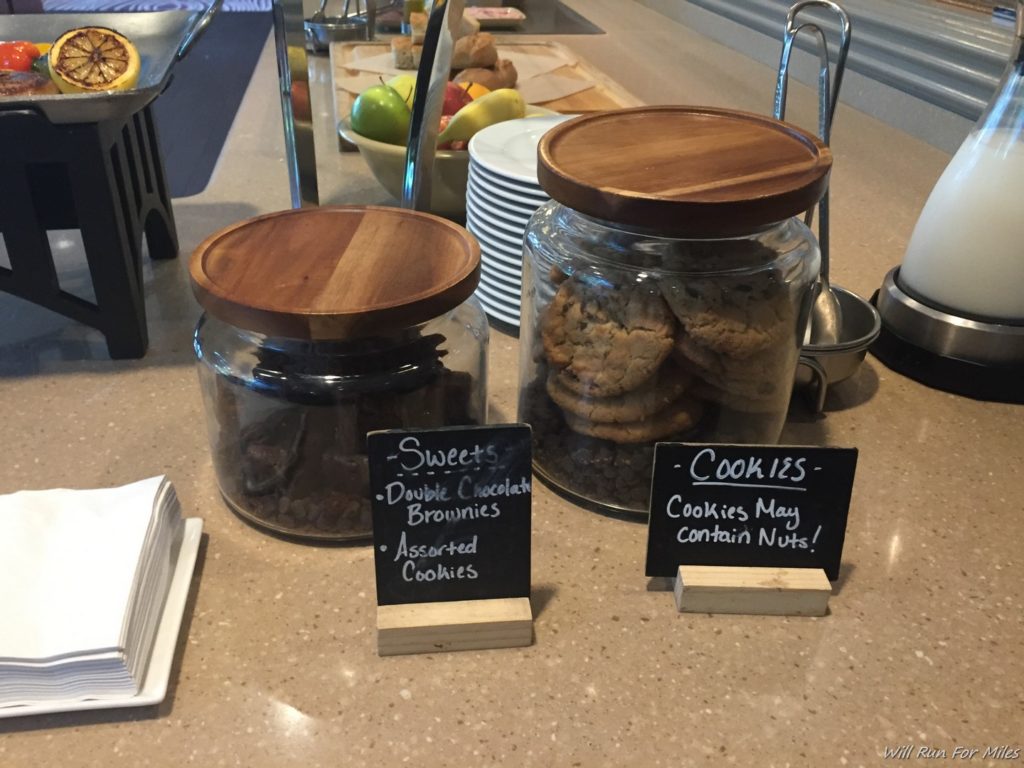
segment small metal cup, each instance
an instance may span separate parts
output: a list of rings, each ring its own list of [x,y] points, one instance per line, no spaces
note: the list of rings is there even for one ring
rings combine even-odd
[[[865,357],[869,347],[877,338],[881,329],[881,321],[877,310],[867,301],[850,291],[833,284],[832,289],[836,294],[842,309],[842,323],[838,343],[829,345],[803,345],[796,376],[796,385],[808,388],[810,396],[810,405],[816,414],[823,411],[828,388],[854,375]]]

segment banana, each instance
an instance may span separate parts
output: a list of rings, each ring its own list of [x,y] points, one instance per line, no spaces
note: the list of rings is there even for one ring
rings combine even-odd
[[[484,95],[463,107],[454,115],[448,125],[438,138],[438,144],[455,141],[467,141],[480,130],[496,123],[525,117],[525,103],[519,93],[513,89],[506,88],[493,91]]]

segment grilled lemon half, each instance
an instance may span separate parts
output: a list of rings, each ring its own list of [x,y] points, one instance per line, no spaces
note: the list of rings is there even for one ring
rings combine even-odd
[[[68,31],[55,41],[48,54],[51,77],[61,92],[69,94],[131,89],[137,84],[140,68],[140,56],[135,46],[128,38],[113,30],[100,27],[84,27]]]

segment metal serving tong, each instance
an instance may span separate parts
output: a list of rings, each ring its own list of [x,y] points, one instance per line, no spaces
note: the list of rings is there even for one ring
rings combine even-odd
[[[420,64],[417,75],[407,148],[402,201],[402,207],[417,210],[428,210],[431,199],[431,180],[445,88],[449,77],[455,34],[463,14],[465,0],[436,0],[428,18]]]
[[[851,27],[849,16],[841,6],[830,0],[804,0],[793,5],[787,14],[774,101],[774,118],[781,120],[785,118],[789,65],[794,43],[798,35],[805,30],[815,36],[820,64],[818,78],[818,133],[824,144],[829,145],[832,124],[850,43]],[[816,346],[834,345],[841,339],[842,317],[840,304],[829,283],[829,193],[827,187],[819,205],[818,237],[821,251],[821,267],[818,291],[812,305],[805,345]],[[811,22],[800,23],[797,19],[802,10],[812,7],[819,7],[834,13],[839,22],[840,40],[834,75],[830,75],[830,57],[825,33],[819,25]],[[805,222],[809,227],[812,223],[814,212],[813,208],[806,213]]]
[[[213,0],[188,31],[184,39],[176,52],[176,61],[181,61],[204,34],[216,15],[222,7],[224,0]]]

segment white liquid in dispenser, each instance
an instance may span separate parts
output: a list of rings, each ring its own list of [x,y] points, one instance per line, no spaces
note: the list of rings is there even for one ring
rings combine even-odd
[[[938,305],[964,314],[1008,321],[1024,321],[1024,210],[1021,205],[1024,189],[1024,147],[1018,137],[1007,131],[981,130],[970,136],[956,153],[929,196],[912,235],[899,275],[899,282],[915,294]]]

